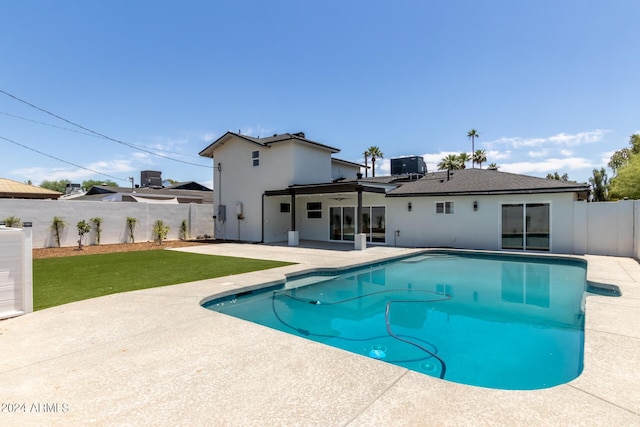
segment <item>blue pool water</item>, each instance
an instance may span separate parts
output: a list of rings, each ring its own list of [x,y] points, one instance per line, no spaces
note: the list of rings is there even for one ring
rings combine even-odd
[[[584,323],[583,303],[586,287],[586,263],[576,260],[562,260],[550,258],[497,256],[481,254],[429,253],[327,276],[307,275],[288,281],[283,285],[241,296],[232,296],[208,302],[205,307],[220,312],[429,375],[460,383],[500,389],[540,389],[568,382],[581,374],[583,363]]]

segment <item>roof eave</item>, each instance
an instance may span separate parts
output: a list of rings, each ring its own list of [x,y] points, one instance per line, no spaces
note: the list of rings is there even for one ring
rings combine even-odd
[[[400,193],[390,193],[386,195],[389,197],[409,197],[432,196],[454,196],[477,195],[497,195],[520,194],[541,194],[564,193],[580,193],[589,191],[588,186],[583,188],[565,188],[543,189],[532,189],[510,190],[505,190],[461,191],[457,192],[453,191],[445,192],[440,191],[436,192],[422,192]]]

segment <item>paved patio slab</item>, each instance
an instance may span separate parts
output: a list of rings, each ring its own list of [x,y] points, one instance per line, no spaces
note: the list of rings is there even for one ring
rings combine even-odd
[[[0,404],[7,405],[0,413],[0,425],[324,425],[620,425],[640,425],[640,335],[634,326],[640,323],[640,267],[634,259],[588,256],[590,281],[619,285],[623,293],[622,298],[589,296],[586,305],[585,369],[581,376],[568,384],[538,391],[508,391],[479,388],[444,381],[204,309],[199,304],[206,297],[284,279],[284,274],[316,267],[335,267],[368,262],[413,252],[409,249],[375,247],[362,251],[260,245],[218,244],[189,248],[192,252],[293,261],[301,264],[276,269],[113,295],[56,307],[0,322]],[[8,404],[19,404],[17,412],[7,412]]]

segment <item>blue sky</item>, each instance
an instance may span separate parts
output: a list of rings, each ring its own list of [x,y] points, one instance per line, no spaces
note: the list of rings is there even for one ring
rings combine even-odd
[[[230,129],[254,136],[303,131],[309,139],[340,148],[339,159],[362,162],[364,149],[377,144],[386,156],[376,174],[388,173],[388,158],[422,154],[431,170],[445,154],[472,150],[466,132],[475,127],[480,135],[475,148],[487,150],[488,162],[498,163],[500,170],[538,176],[557,171],[579,181],[587,181],[593,169],[605,166],[612,152],[627,146],[630,134],[640,131],[640,56],[637,18],[640,14],[638,0],[595,1],[503,0],[397,1],[137,1],[36,1],[2,2],[0,89],[47,111],[119,141],[144,147],[145,152],[99,137],[0,93],[0,139],[0,177],[21,181],[111,179],[126,187],[130,175],[138,182],[141,169],[161,170],[164,178],[212,184],[212,162],[196,155],[213,140]],[[30,150],[23,146],[106,175],[99,175]]]

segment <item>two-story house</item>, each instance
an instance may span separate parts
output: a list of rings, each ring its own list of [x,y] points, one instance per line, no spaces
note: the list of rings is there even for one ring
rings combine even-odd
[[[214,159],[214,187],[215,237],[221,239],[260,242],[288,241],[295,245],[299,239],[323,241],[363,241],[374,244],[420,247],[449,247],[498,250],[529,250],[572,253],[574,237],[573,222],[574,201],[587,199],[589,185],[557,181],[484,169],[407,173],[371,178],[362,178],[363,165],[332,157],[339,149],[310,140],[302,133],[276,135],[264,138],[257,138],[227,131],[199,154]]]

